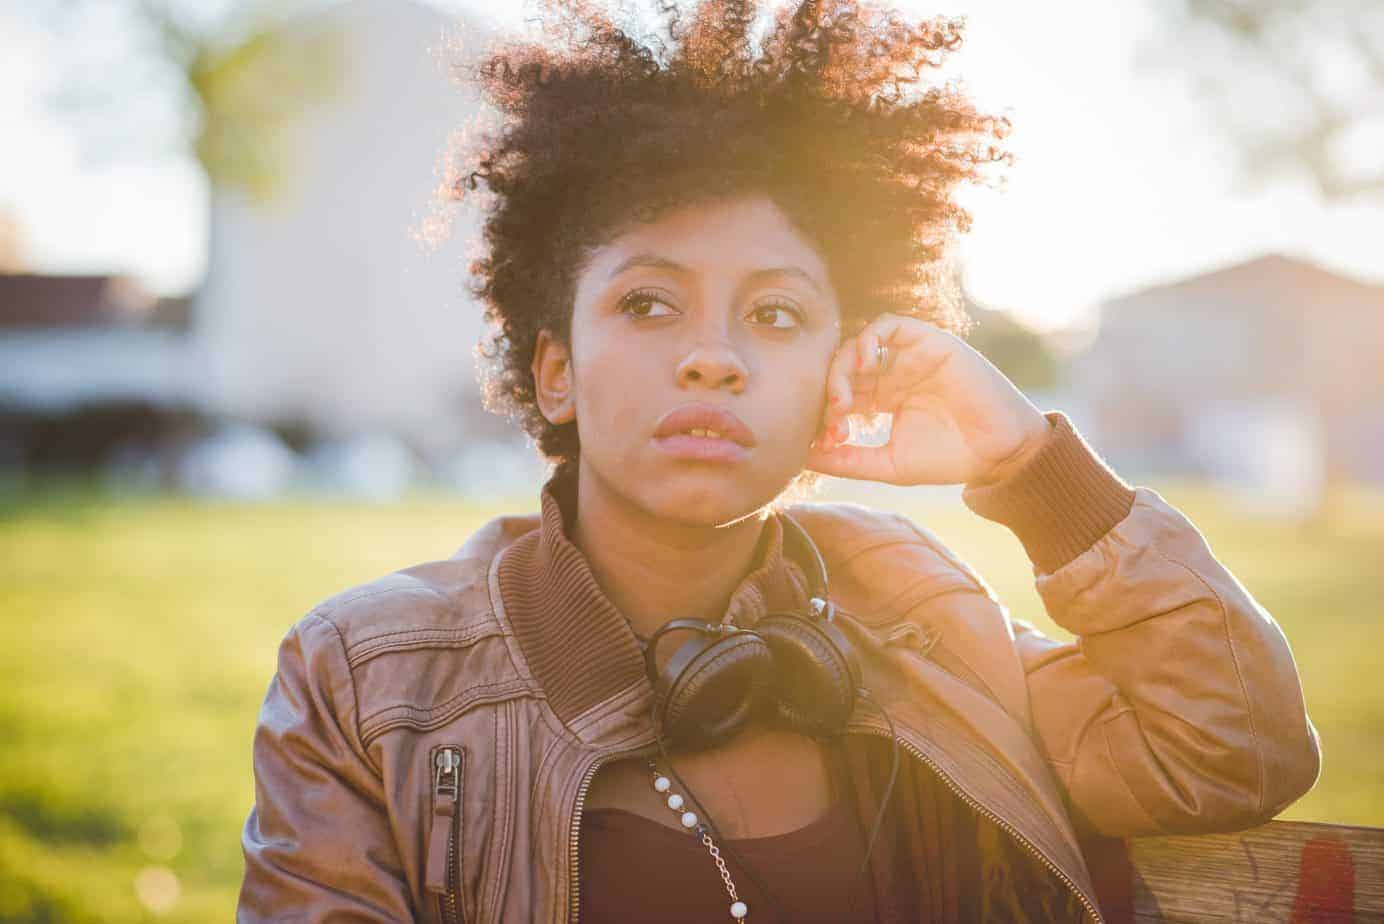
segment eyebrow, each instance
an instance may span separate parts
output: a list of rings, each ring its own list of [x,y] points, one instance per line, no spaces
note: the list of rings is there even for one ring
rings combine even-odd
[[[649,267],[668,270],[678,274],[687,275],[691,273],[691,268],[672,260],[652,253],[638,253],[620,262],[611,272],[608,278],[612,279],[633,267]],[[824,295],[821,286],[813,276],[802,268],[793,265],[760,268],[747,274],[746,281],[757,282],[767,277],[778,276],[790,276],[805,282],[819,295]]]

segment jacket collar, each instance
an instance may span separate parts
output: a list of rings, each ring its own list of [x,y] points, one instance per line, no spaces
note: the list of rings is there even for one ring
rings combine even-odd
[[[640,643],[626,619],[601,589],[584,554],[568,539],[567,530],[576,513],[576,490],[572,480],[553,478],[542,489],[539,528],[519,538],[502,556],[497,567],[498,587],[506,615],[529,668],[556,715],[569,726],[589,708],[609,701],[632,686],[649,687]],[[808,604],[808,584],[803,567],[784,553],[784,528],[776,515],[766,516],[754,566],[733,591],[721,621],[748,628],[769,612],[805,608]],[[685,614],[668,613],[669,620]]]

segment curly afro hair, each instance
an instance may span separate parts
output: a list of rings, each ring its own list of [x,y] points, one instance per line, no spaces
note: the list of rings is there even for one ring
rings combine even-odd
[[[1010,131],[1008,119],[979,113],[952,82],[920,89],[921,77],[960,45],[964,17],[910,23],[892,11],[852,0],[806,0],[762,18],[754,0],[704,0],[687,16],[674,0],[658,0],[662,31],[640,35],[626,9],[623,26],[585,0],[542,0],[544,41],[495,46],[464,68],[500,116],[500,126],[451,166],[446,195],[455,204],[484,186],[488,196],[481,255],[470,267],[474,289],[493,331],[481,348],[487,408],[514,417],[560,471],[576,461],[580,448],[575,424],[553,425],[539,412],[530,365],[540,329],[568,343],[576,276],[591,252],[633,222],[651,220],[672,206],[748,192],[767,194],[821,252],[842,303],[844,337],[884,311],[917,316],[964,337],[971,328],[946,260],[954,231],[967,231],[971,217],[953,198],[962,181],[982,181],[986,165],[1013,157],[997,145]]]

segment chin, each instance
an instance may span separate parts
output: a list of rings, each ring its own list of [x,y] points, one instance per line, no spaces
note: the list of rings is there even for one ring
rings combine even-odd
[[[769,475],[762,472],[748,472],[710,466],[690,466],[662,474],[649,482],[643,499],[645,507],[660,518],[701,526],[721,526],[749,516],[772,502],[792,481],[795,473]]]

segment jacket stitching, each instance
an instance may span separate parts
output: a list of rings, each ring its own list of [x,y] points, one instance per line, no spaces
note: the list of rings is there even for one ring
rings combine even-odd
[[[393,641],[380,641],[376,644],[366,646],[366,642],[356,642],[354,653],[349,656],[352,667],[357,666],[382,654],[397,650],[407,650],[439,643],[449,643],[443,647],[466,647],[487,637],[500,634],[497,628],[479,627],[472,630],[454,630],[422,629],[390,633],[386,636],[377,636],[368,641],[374,642],[380,639],[389,638]]]
[[[645,683],[645,676],[639,678],[617,692],[594,704],[572,718],[571,723],[564,723],[575,743],[582,744],[582,734],[601,721],[608,718],[610,714],[625,709],[630,703],[638,700],[649,688]]]
[[[554,755],[562,748],[565,742],[561,736],[556,736],[543,750],[539,757],[536,770],[529,788],[529,797],[536,806],[542,806],[543,802],[537,801],[538,792],[547,788],[547,776],[552,773],[552,765],[555,761]],[[539,808],[536,813],[540,816],[536,819],[540,827],[543,822],[542,813],[545,809]]]
[[[1092,729],[1132,709],[1124,710],[1111,716],[1101,716],[1109,706],[1108,702],[1096,713],[1084,722],[1075,736],[1070,748],[1071,760],[1066,760],[1050,758],[1054,763],[1062,763],[1074,768],[1078,761],[1081,750],[1081,746],[1085,739]],[[1047,753],[1047,747],[1045,742],[1042,750]]]
[[[959,557],[952,549],[923,531],[919,526],[910,519],[901,518],[906,526],[929,548],[933,550],[945,560],[972,585],[978,590],[985,592],[987,596],[994,596],[986,583],[976,571]]]
[[[350,667],[349,661],[346,656],[346,646],[343,634],[338,626],[324,613],[313,612],[315,616],[330,627],[340,646],[342,658],[347,667],[347,677],[350,683],[355,721],[353,722],[355,739],[360,743],[362,753],[367,764],[379,779],[383,778],[382,770],[375,763],[365,745],[361,730],[361,716],[359,695],[354,672]]]
[[[363,649],[372,649],[376,647],[387,647],[389,643],[386,639],[405,638],[419,636],[428,636],[443,640],[454,639],[464,642],[476,637],[484,636],[488,631],[492,633],[496,631],[491,625],[477,624],[461,628],[417,627],[382,633],[357,640],[347,648],[348,656],[354,658]],[[494,615],[487,612],[486,616]]]
[[[875,611],[885,614],[880,618],[873,621],[860,619],[864,624],[874,626],[882,625],[892,620],[907,619],[910,611],[917,607],[925,605],[937,597],[955,591],[976,589],[968,582],[958,583],[949,583],[916,599],[911,599],[910,595],[916,593],[918,589],[954,577],[951,573],[943,574],[925,574],[903,587],[888,599],[880,603]],[[900,600],[907,600],[906,605],[900,606]]]
[[[500,688],[514,688],[523,689],[525,685],[521,679],[508,678],[486,683],[476,683],[468,685],[466,689],[445,701],[429,706],[416,706],[409,704],[396,704],[377,710],[361,722],[367,724],[391,713],[402,712],[417,715],[430,715],[447,710],[458,702],[473,698],[479,692]]]
[[[995,702],[1003,707],[1003,700],[991,686],[985,678],[984,673],[967,660],[958,647],[950,645],[940,630],[936,630],[938,635],[935,644],[947,650],[977,678],[982,685],[986,694]],[[943,593],[978,593],[978,589],[971,587],[949,589]],[[938,594],[928,600],[930,601],[944,594]],[[995,603],[986,595],[985,599]],[[1009,710],[1005,709],[1007,715]]]
[[[867,541],[857,548],[844,553],[833,561],[833,567],[841,567],[870,552],[898,545],[914,545],[908,538],[896,536],[881,538],[875,541]]]
[[[433,588],[419,582],[413,587],[387,587],[368,589],[364,589],[353,594],[348,591],[344,595],[328,601],[325,605],[334,611],[346,605],[379,596],[401,593],[426,593],[444,602],[451,609],[453,603],[443,594]]]
[[[517,788],[516,777],[517,772],[515,754],[517,749],[516,734],[517,723],[513,714],[515,707],[512,700],[501,705],[497,715],[497,725],[495,733],[498,738],[502,731],[506,742],[503,765],[506,779],[506,792],[513,796]],[[492,877],[491,902],[492,913],[497,915],[504,902],[508,877],[502,874],[501,863],[494,863],[495,871]],[[515,825],[514,817],[517,813],[509,811],[504,814],[504,823],[499,828],[499,858],[510,857]],[[498,725],[502,718],[504,725],[503,731]]]
[[[1155,540],[1148,544],[1153,551],[1170,564],[1179,566],[1188,573],[1209,592],[1220,610],[1222,628],[1245,706],[1246,720],[1251,734],[1257,775],[1256,814],[1262,815],[1266,793],[1263,752],[1255,726],[1252,703],[1244,680],[1229,623],[1228,609],[1220,595],[1210,583],[1191,567],[1166,555],[1157,545]]]
[[[939,647],[945,650],[958,660],[981,685],[982,689],[980,691],[1002,709],[1006,715],[1010,714],[999,695],[990,685],[982,673],[969,663],[956,647],[949,645],[940,634],[932,647]],[[936,663],[937,656],[932,653],[931,658]],[[957,677],[963,682],[968,682],[966,678]]]
[[[509,702],[515,698],[509,694],[527,692],[521,682],[511,681],[485,685],[504,688],[499,696],[476,695],[448,710],[440,713],[432,709],[402,705],[393,706],[375,713],[371,718],[372,724],[366,733],[372,742],[386,732],[403,725],[425,731],[444,726],[474,706]]]
[[[421,650],[442,651],[450,650],[458,651],[470,648],[475,644],[486,639],[483,637],[463,643],[442,643],[435,639],[425,638],[391,644],[370,652],[355,663],[352,667],[360,667],[376,659],[387,655]]]
[[[1138,797],[1120,769],[1114,755],[1106,725],[1133,709],[1120,712],[1100,723],[1102,736],[1107,758],[1116,771],[1116,775],[1130,797],[1131,801],[1143,811],[1150,824],[1160,833],[1169,833],[1169,829],[1158,821],[1157,819]]]
[[[992,757],[986,749],[963,737],[957,739],[957,750],[965,752],[977,760],[977,769],[986,769],[1001,783],[1003,790],[1011,792],[1018,791],[1021,787],[1016,776],[1009,768]],[[994,812],[1013,821],[1025,816],[1016,827],[1040,828],[1054,825],[1055,819],[1045,806],[1036,801],[1025,800],[1017,804],[1003,803],[1009,810],[1009,814]],[[953,753],[936,746],[931,752],[934,759],[943,769],[971,799],[994,810],[997,801],[981,799],[971,786],[966,785],[967,775],[961,771],[961,767]],[[1071,851],[1071,845],[1064,840],[1057,845],[1058,850]],[[1042,851],[1051,858],[1051,851]],[[1060,821],[1055,825],[1060,828]],[[1065,806],[1062,813],[1066,815]]]
[[[490,752],[494,774],[495,807],[492,814],[492,828],[499,834],[502,826],[500,807],[505,804],[502,789],[502,779],[499,742],[499,727],[502,720],[503,707],[493,710],[491,726],[492,739]],[[489,865],[492,871],[489,881],[481,886],[477,898],[477,906],[488,910],[488,914],[493,917],[495,912],[494,897],[497,882],[501,874],[498,868],[503,864],[504,855],[499,850],[501,837],[493,837],[491,843],[491,861]]]

